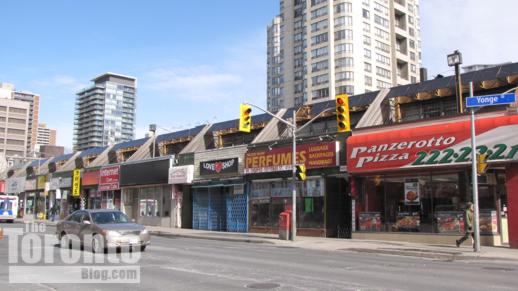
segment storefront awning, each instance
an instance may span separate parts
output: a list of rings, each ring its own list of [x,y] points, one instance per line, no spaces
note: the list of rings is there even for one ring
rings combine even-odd
[[[470,128],[470,121],[466,119],[461,121],[455,120],[440,121],[434,124],[421,125],[417,124],[413,127],[409,127],[391,130],[387,126],[374,132],[356,133],[347,139],[347,157],[348,173],[364,173],[391,170],[398,170],[459,165],[467,165],[471,163]],[[482,117],[476,120],[477,146],[477,153],[487,154],[488,163],[518,161],[518,115],[508,116]]]

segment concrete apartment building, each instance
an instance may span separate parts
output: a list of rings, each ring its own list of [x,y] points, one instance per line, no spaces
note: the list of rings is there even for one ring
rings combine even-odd
[[[0,153],[3,153],[8,160],[15,158],[21,158],[27,156],[27,133],[29,129],[28,125],[29,118],[30,104],[27,102],[4,98],[0,98]]]
[[[45,123],[41,123],[38,125],[37,138],[37,143],[39,146],[44,145],[56,145],[56,130],[54,129],[47,128]]]
[[[358,94],[399,85],[419,82],[419,74],[421,59],[420,36],[419,0],[280,0],[280,13],[267,28],[267,60],[268,64],[267,79],[267,106],[269,110],[275,112],[282,108],[287,108],[304,104],[326,101],[341,93]]]
[[[137,78],[108,72],[92,79],[93,85],[84,89],[77,93],[75,109],[74,130],[74,151],[80,151],[93,147],[112,145],[134,139],[135,131],[135,122],[136,96]]]
[[[29,109],[27,137],[27,147],[26,152],[31,153],[35,151],[35,147],[37,143],[37,127],[39,119],[40,96],[41,95],[26,91],[21,91],[15,90],[14,85],[6,83],[2,83],[0,86],[0,98],[4,98],[16,100],[25,102],[29,103]]]

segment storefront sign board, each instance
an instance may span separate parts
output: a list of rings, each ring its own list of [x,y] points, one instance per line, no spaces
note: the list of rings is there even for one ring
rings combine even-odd
[[[59,181],[59,188],[71,188],[72,186],[72,177],[62,177]]]
[[[184,166],[170,167],[169,170],[168,183],[171,184],[191,184],[193,179],[194,173],[194,165],[186,165],[188,166]]]
[[[13,194],[20,193],[25,191],[25,178],[23,177],[18,177],[14,178],[8,178],[6,181],[6,193],[11,194]]]
[[[32,191],[36,190],[36,179],[28,179],[30,180],[25,180],[25,191]]]
[[[119,184],[120,174],[120,166],[116,165],[118,166],[113,166],[105,167],[100,170],[99,191],[104,191],[119,190],[120,188]]]
[[[43,176],[38,176],[37,179],[37,189],[44,189],[45,187],[45,185],[47,178],[44,174]]]
[[[238,173],[238,158],[232,158],[228,159],[211,161],[200,162],[200,175],[210,175],[230,173]]]
[[[92,171],[90,172],[84,172],[83,175],[81,183],[82,186],[86,186],[97,185],[99,184],[99,171]]]
[[[77,169],[73,171],[73,177],[72,192],[72,196],[75,197],[79,197],[80,195],[81,176],[81,173],[79,169]]]
[[[281,147],[270,150],[250,151],[245,156],[245,167],[244,174],[260,173],[282,171],[289,171],[292,167],[292,147]],[[297,160],[297,164],[304,164],[307,169],[333,167],[337,166],[337,151],[336,142],[324,142],[326,143],[321,143],[297,145],[297,152],[296,156]]]
[[[374,133],[359,134],[349,137],[347,141],[347,149],[348,171],[352,173],[358,173],[385,170],[408,169],[455,165],[467,165],[471,163],[470,127],[469,121],[458,121],[396,130],[387,130]],[[493,162],[518,161],[518,115],[487,118],[482,118],[476,121],[477,135],[477,153],[487,154],[489,163]]]
[[[51,178],[50,181],[50,185],[49,190],[55,190],[59,188],[59,186],[60,178]]]

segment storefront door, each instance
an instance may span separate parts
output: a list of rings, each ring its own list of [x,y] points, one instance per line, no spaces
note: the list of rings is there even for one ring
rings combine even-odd
[[[193,229],[198,229],[220,231],[227,231],[226,218],[226,196],[223,187],[211,187],[209,188],[196,188],[193,194]]]
[[[347,191],[347,182],[342,178],[328,177],[330,178],[326,178],[325,208],[326,222],[326,237],[351,238],[351,229],[352,215],[351,211],[352,207],[351,202],[351,198]]]

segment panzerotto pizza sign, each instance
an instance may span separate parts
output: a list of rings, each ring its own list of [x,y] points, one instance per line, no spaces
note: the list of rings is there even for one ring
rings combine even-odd
[[[245,167],[244,174],[259,173],[281,171],[287,171],[292,169],[292,147],[283,147],[270,150],[251,151],[246,154],[245,159]],[[333,167],[337,166],[337,151],[336,142],[324,142],[326,143],[321,143],[298,145],[296,154],[297,164],[304,164],[308,169],[317,168]]]
[[[386,170],[430,167],[437,166],[470,164],[472,149],[470,145],[470,126],[469,121],[460,121],[405,129],[365,134],[354,135],[347,140],[347,149],[348,171],[352,173],[368,172],[378,170]],[[518,116],[503,116],[497,117],[480,119],[476,121],[477,137],[477,153],[488,154],[488,162],[497,162],[518,160]]]
[[[200,175],[209,175],[229,173],[238,173],[238,158],[232,158],[230,159],[221,160],[200,162]]]

